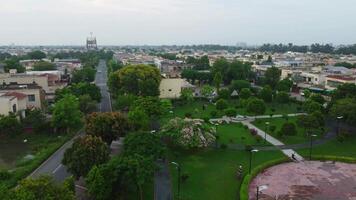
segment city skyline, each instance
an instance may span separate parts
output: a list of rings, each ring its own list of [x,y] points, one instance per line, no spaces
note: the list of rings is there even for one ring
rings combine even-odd
[[[356,38],[352,35],[356,30],[354,19],[356,14],[353,10],[356,6],[356,2],[349,0],[342,0],[325,3],[320,0],[309,1],[303,0],[296,1],[292,0],[285,1],[279,0],[259,1],[255,0],[246,2],[241,0],[234,1],[230,0],[219,1],[215,0],[196,0],[192,1],[184,0],[144,0],[136,1],[122,0],[118,1],[110,0],[63,0],[59,1],[49,0],[45,2],[36,0],[3,0],[0,9],[0,23],[3,27],[0,39],[0,45],[83,45],[87,36],[93,31],[98,40],[98,45],[174,45],[210,44],[233,45],[240,42],[245,42],[250,45],[259,45],[265,43],[287,43],[291,42],[298,45],[316,43],[351,44],[356,43]]]

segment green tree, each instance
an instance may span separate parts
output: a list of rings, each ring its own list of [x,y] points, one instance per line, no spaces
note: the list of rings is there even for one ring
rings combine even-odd
[[[220,89],[218,93],[218,97],[219,99],[223,99],[227,100],[230,99],[231,94],[229,90],[227,89]]]
[[[266,85],[266,87],[265,85],[261,91],[260,90],[259,97],[262,99],[266,102],[270,103],[271,101],[272,103],[272,90],[270,86]]]
[[[148,96],[150,97],[140,97],[134,101],[134,102],[130,108],[131,109],[139,109],[144,111],[151,119],[153,118],[160,117],[158,116],[162,115],[162,110],[161,103],[158,97]]]
[[[22,118],[22,124],[26,127],[32,127],[35,133],[43,133],[47,131],[48,131],[48,127],[45,127],[48,125],[45,113],[40,109],[32,109],[34,110],[27,109],[26,112],[26,116],[23,120]]]
[[[293,82],[291,80],[287,79],[282,79],[284,80],[279,81],[277,85],[277,90],[279,91],[290,92],[291,89],[293,85]]]
[[[245,80],[235,80],[231,82],[230,89],[231,92],[235,90],[238,91],[240,91],[244,88],[250,88],[251,86],[249,82]]]
[[[278,103],[285,104],[289,102],[290,100],[289,94],[286,92],[278,92],[276,96],[276,100]]]
[[[223,110],[227,108],[228,106],[228,105],[227,101],[223,99],[219,99],[216,103],[216,109],[219,110]]]
[[[181,90],[181,94],[180,99],[182,99],[185,103],[190,102],[192,102],[194,100],[194,96],[193,91],[191,88],[184,88]]]
[[[222,76],[220,72],[217,72],[214,77],[214,84],[217,92],[221,91],[220,90],[220,86],[222,82]]]
[[[225,111],[224,111],[226,116],[231,117],[236,117],[237,113],[237,110],[234,108],[227,108],[229,109],[225,109]]]
[[[296,126],[294,123],[288,122],[286,122],[282,125],[279,135],[283,136],[288,135],[297,135],[297,131]]]
[[[75,200],[75,193],[68,188],[62,185],[54,183],[51,177],[43,176],[35,179],[23,179],[10,195],[12,200],[45,200],[49,199],[54,200]]]
[[[17,73],[21,73],[25,72],[25,67],[24,67],[19,63],[19,59],[13,58],[9,59],[8,59],[4,61],[5,65],[4,68],[5,72],[9,72],[10,69],[16,69],[17,71]]]
[[[0,115],[0,135],[7,135],[20,134],[22,131],[22,126],[18,119],[17,118],[15,114],[10,114],[7,116]]]
[[[125,67],[111,74],[109,78],[109,85],[110,89],[113,93],[120,94],[131,94],[141,96],[159,96],[159,88],[161,77],[159,70],[155,67],[147,65],[130,65]]]
[[[332,100],[335,101],[339,99],[347,98],[351,98],[356,97],[356,85],[352,83],[344,83],[346,84],[339,85],[335,91],[334,89],[332,96]]]
[[[239,95],[241,99],[246,99],[250,98],[252,94],[250,90],[251,89],[245,88],[241,89],[241,90]]]
[[[80,126],[82,121],[81,118],[82,118],[82,114],[79,109],[79,102],[77,98],[73,95],[65,95],[63,98],[56,103],[54,105],[52,119],[52,125],[57,128],[61,128],[65,129],[67,133],[73,128]]]
[[[343,98],[345,99],[340,99],[335,102],[332,106],[330,110],[330,116],[335,119],[340,116],[343,116],[343,121],[344,121],[349,124],[356,124],[356,114],[355,116],[356,110],[356,99],[354,98]]]
[[[92,99],[98,102],[102,101],[101,100],[101,96],[100,89],[97,85],[85,82],[79,82],[81,83],[72,84],[69,88],[72,94],[73,94],[78,97],[82,95],[89,95],[91,98]]]
[[[281,70],[280,70],[276,67],[270,67],[272,68],[268,68],[265,74],[265,78],[266,84],[268,84],[273,90],[276,89],[278,83],[280,79],[281,74]]]
[[[92,100],[91,96],[87,94],[79,96],[79,108],[82,113],[87,114],[94,112],[97,110],[97,102],[94,100]]]
[[[136,108],[134,109],[129,111],[128,115],[128,119],[131,127],[135,130],[148,130],[149,128],[149,123],[150,123],[148,115],[146,114],[144,110]]]
[[[312,113],[317,111],[322,112],[323,110],[323,106],[320,104],[316,102],[311,100],[308,100],[304,102],[303,105],[304,110],[308,113]]]
[[[264,101],[260,99],[256,98],[250,98],[249,100],[248,98],[247,107],[247,112],[252,114],[255,115],[261,115],[265,113],[266,107]]]
[[[86,136],[78,138],[74,141],[72,147],[71,147],[65,151],[62,163],[67,167],[68,171],[74,175],[77,180],[82,176],[85,177],[93,166],[99,165],[108,161],[109,157],[110,150],[107,144],[104,143],[100,137],[90,135],[86,135]]]
[[[89,83],[94,81],[95,79],[96,70],[92,67],[88,66],[84,66],[83,68],[79,70],[75,70],[72,74],[72,79],[70,80],[74,83],[85,82],[89,82]]]
[[[138,133],[134,133],[128,134],[124,141],[124,153],[123,151],[124,156],[129,156],[131,155],[138,154],[151,159],[155,160],[164,156],[165,149],[163,145],[162,144],[160,136],[156,134],[153,134],[145,132],[136,132]]]
[[[86,122],[85,129],[87,134],[96,136],[101,137],[103,141],[105,141],[109,146],[112,142],[112,141],[120,137],[124,136],[127,132],[129,128],[129,126],[128,119],[121,114],[122,113],[117,112],[97,113],[96,112],[89,114],[86,118]]]
[[[36,71],[45,71],[56,70],[56,66],[53,63],[42,61],[35,63],[33,67],[33,70]]]
[[[123,157],[121,165],[122,166],[125,179],[131,180],[136,186],[141,200],[143,200],[143,194],[144,184],[152,180],[153,175],[156,169],[156,167],[151,159],[138,154],[134,154],[132,155]]]
[[[28,55],[30,59],[34,59],[39,60],[46,58],[46,54],[44,52],[37,50],[35,51],[33,51],[27,54]]]
[[[204,85],[201,89],[201,95],[206,98],[212,97],[213,93],[214,93],[214,89],[210,86],[208,85]]]
[[[315,94],[311,95],[309,99],[318,103],[322,105],[326,102],[323,96],[319,94]]]

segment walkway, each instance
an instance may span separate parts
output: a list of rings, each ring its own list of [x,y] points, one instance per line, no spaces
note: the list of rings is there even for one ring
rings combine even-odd
[[[155,172],[154,179],[154,200],[171,200],[173,199],[171,183],[170,174],[169,170],[168,163],[162,160],[157,161],[157,163],[159,167],[159,170]]]
[[[245,125],[250,129],[255,129],[257,132],[257,134],[273,145],[277,147],[285,146],[286,145],[255,126],[250,122],[252,122],[256,119],[276,118],[280,118],[286,115],[271,115],[273,116],[267,115],[260,115],[262,116],[257,116],[253,117],[249,116],[238,116],[234,118],[223,116],[222,118],[212,119],[208,120],[212,123],[219,123],[223,121],[227,123],[236,123],[240,122]],[[295,158],[297,161],[302,161],[304,160],[302,156],[292,149],[280,149],[284,154],[293,160],[295,160],[292,158],[293,154]],[[297,113],[293,114],[289,114],[286,116],[290,117],[294,117],[302,115],[306,115],[306,113]]]
[[[271,136],[265,132],[261,130],[252,124],[251,125],[250,121],[246,120],[247,121],[242,121],[241,123],[249,127],[249,129],[254,129],[258,132],[256,133],[263,138],[266,138],[266,142],[267,141],[275,146],[281,146],[285,144],[281,142],[275,138]],[[293,160],[292,157],[293,153],[294,154],[297,161],[302,161],[304,160],[303,157],[298,154],[298,153],[291,149],[285,149],[281,150],[284,154]]]

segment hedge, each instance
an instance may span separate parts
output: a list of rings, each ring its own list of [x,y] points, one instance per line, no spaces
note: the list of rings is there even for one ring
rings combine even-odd
[[[312,155],[312,160],[327,161],[333,161],[349,163],[356,163],[356,158],[341,156],[324,155],[314,155],[313,157]]]
[[[270,167],[276,165],[290,161],[290,159],[285,157],[286,158],[282,158],[274,160],[269,161],[257,166],[258,167],[253,168],[253,169],[250,174],[245,175],[240,187],[240,200],[248,200],[249,196],[249,186],[252,179],[254,178],[261,172],[265,169]]]

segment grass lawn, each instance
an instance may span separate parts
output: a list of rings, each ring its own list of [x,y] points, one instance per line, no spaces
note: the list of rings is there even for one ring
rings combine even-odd
[[[226,124],[220,125],[217,127],[217,131],[219,136],[219,140],[218,140],[220,144],[239,144],[250,145],[258,143],[258,141],[255,137],[251,135],[248,129],[245,129],[241,123],[234,123],[230,124]]]
[[[11,137],[2,137],[0,141],[0,169],[7,170],[11,170],[11,175],[8,179],[4,180],[0,180],[0,184],[2,183],[6,185],[11,187],[15,185],[19,180],[25,177],[30,173],[37,167],[46,159],[56,150],[63,144],[70,139],[72,135],[63,136],[59,137],[55,135],[45,134],[34,134],[26,133]],[[34,158],[26,160],[24,157],[30,155]],[[23,143],[24,139],[28,139],[28,143]]]
[[[304,131],[304,129],[298,126],[297,123],[297,117],[289,117],[287,122],[291,122],[295,124],[297,128],[297,135],[291,136],[286,136],[282,137],[282,138],[278,136],[278,132],[286,121],[286,119],[282,118],[259,119],[253,122],[253,124],[259,128],[264,131],[266,130],[266,122],[269,122],[269,126],[274,125],[276,126],[276,130],[272,133],[268,129],[267,133],[279,140],[285,144],[298,144],[305,143],[310,141],[310,138],[305,136]],[[320,135],[319,138],[321,137]]]
[[[208,200],[225,199],[236,199],[239,195],[239,189],[241,182],[236,176],[236,173],[239,165],[243,166],[244,174],[248,172],[249,162],[249,152],[242,150],[220,149],[208,149],[194,152],[176,152],[169,154],[170,161],[174,161],[180,163],[182,168],[182,174],[186,174],[190,177],[181,185],[181,199],[186,200],[204,199]],[[248,130],[243,128],[242,124],[226,124],[218,126],[219,142],[227,144],[245,144],[254,145],[258,143],[255,137],[250,134]],[[254,154],[252,167],[273,159],[282,158],[283,154],[279,151],[261,151]],[[175,166],[170,166],[173,184],[172,182],[174,193],[177,194],[177,172]]]
[[[208,149],[206,150],[194,153],[181,153],[171,158],[171,160],[180,163],[182,170],[182,174],[186,174],[190,177],[186,181],[181,184],[181,199],[186,200],[190,200],[203,199],[207,200],[228,199],[237,199],[239,195],[239,191],[241,180],[236,177],[236,173],[239,165],[242,165],[244,173],[248,173],[249,153],[245,151],[227,150],[229,149],[221,150]],[[256,166],[270,160],[284,157],[280,151],[267,151],[265,152],[258,152],[253,155],[253,159],[252,166]],[[172,183],[175,194],[177,194],[177,170],[171,165]]]
[[[356,158],[356,136],[355,134],[351,136],[349,136],[342,142],[340,142],[335,138],[321,145],[315,146],[313,148],[313,155],[322,155],[339,156],[343,156]],[[305,156],[309,156],[309,148],[305,149],[296,150],[299,151],[297,152]]]

